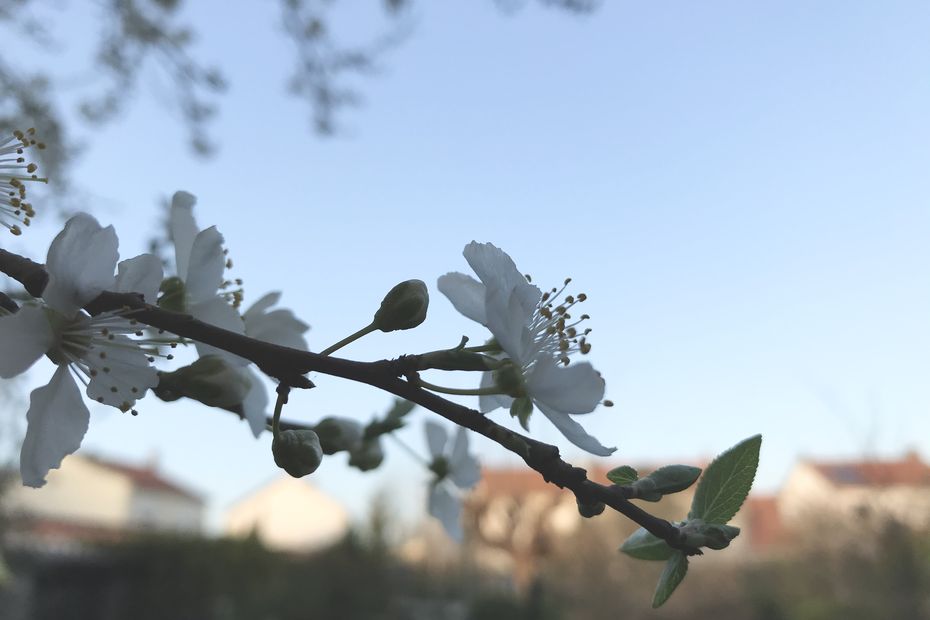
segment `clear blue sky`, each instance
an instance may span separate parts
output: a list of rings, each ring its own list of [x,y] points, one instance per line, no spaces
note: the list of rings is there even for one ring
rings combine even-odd
[[[579,419],[591,433],[619,449],[615,463],[696,461],[759,431],[765,436],[758,488],[773,491],[799,455],[829,458],[896,454],[913,447],[930,459],[930,83],[930,5],[924,2],[608,3],[583,19],[531,4],[510,16],[489,2],[422,2],[410,40],[386,58],[381,74],[359,83],[368,103],[342,117],[349,133],[332,141],[311,135],[305,106],[284,94],[293,53],[268,2],[187,2],[201,35],[201,56],[224,67],[232,86],[213,129],[222,149],[205,162],[189,156],[175,117],[147,87],[118,122],[88,137],[75,177],[94,197],[94,215],[120,232],[124,258],[140,252],[158,218],[157,202],[179,188],[198,195],[198,221],[223,231],[250,301],[269,290],[284,290],[284,301],[312,326],[310,343],[317,351],[368,322],[383,293],[397,281],[418,276],[434,287],[429,321],[413,333],[373,336],[343,351],[347,357],[374,359],[454,345],[463,333],[480,340],[483,331],[456,314],[433,285],[448,270],[467,270],[460,249],[472,239],[495,242],[543,286],[572,275],[592,314],[592,361],[604,374],[614,406]],[[157,453],[168,472],[204,491],[221,507],[275,474],[267,437],[256,443],[243,423],[195,404],[167,406],[147,397],[135,419],[104,408],[93,409],[85,450],[138,460]],[[346,468],[341,456],[328,459],[312,480],[362,514],[369,493],[382,487],[416,506],[427,476],[402,450],[391,449],[387,467],[367,478]],[[332,413],[366,419],[391,401],[387,394],[315,376],[319,388],[293,397],[286,415],[311,421]],[[55,73],[64,77],[86,75],[85,50],[94,15],[75,4],[52,24],[68,29],[67,56],[57,56]],[[535,437],[559,444],[573,461],[587,460],[538,415],[530,424]],[[366,13],[343,12],[339,29],[351,38],[372,30]],[[25,238],[21,247],[40,260],[54,231],[50,224]],[[481,438],[473,441],[487,463],[516,465],[518,461]],[[402,438],[422,451],[422,410]],[[37,369],[30,381],[48,379]]]

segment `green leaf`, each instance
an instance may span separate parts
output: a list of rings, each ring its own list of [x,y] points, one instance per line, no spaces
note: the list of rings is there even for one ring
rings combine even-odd
[[[652,608],[657,608],[663,605],[683,580],[687,572],[688,566],[688,559],[682,552],[676,551],[668,561],[659,579],[654,596],[652,604]]]
[[[619,550],[624,553],[636,559],[651,561],[663,561],[672,557],[674,550],[663,540],[650,533],[644,528],[641,527],[634,532],[621,546]]]
[[[606,475],[609,480],[615,484],[620,485],[626,485],[630,484],[638,479],[638,472],[633,467],[627,466],[620,466],[608,472]]]
[[[700,468],[686,465],[669,465],[658,469],[648,475],[645,479],[652,480],[655,484],[653,490],[657,491],[665,495],[679,492],[688,488],[696,482],[702,471]]]
[[[743,441],[720,455],[709,465],[697,487],[688,520],[701,519],[707,523],[725,524],[737,513],[750,491],[758,465],[760,448],[762,439],[761,435],[756,435]]]

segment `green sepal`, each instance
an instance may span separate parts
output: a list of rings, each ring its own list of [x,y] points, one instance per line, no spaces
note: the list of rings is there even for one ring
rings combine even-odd
[[[167,310],[175,312],[184,312],[186,309],[186,291],[184,281],[175,276],[163,279],[158,290],[162,293],[157,302],[158,307]]]
[[[527,397],[522,397],[514,400],[510,408],[510,415],[518,419],[524,430],[529,431],[528,425],[528,421],[533,410],[533,404],[531,399]]]

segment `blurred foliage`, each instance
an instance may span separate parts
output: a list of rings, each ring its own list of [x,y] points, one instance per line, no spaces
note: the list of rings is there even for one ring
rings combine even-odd
[[[44,15],[68,6],[67,0],[51,5],[33,0],[0,0],[0,24],[9,43],[0,54],[0,131],[37,126],[43,141],[56,147],[42,152],[41,168],[59,192],[67,188],[68,162],[80,152],[66,113],[60,109],[60,93],[79,85],[82,93],[77,103],[78,118],[93,127],[112,121],[131,105],[142,83],[152,87],[158,97],[166,101],[185,128],[192,152],[208,156],[217,145],[208,128],[227,85],[221,68],[204,63],[194,50],[198,26],[188,21],[183,0],[104,0],[81,7],[96,12],[96,33],[56,24]],[[385,54],[404,41],[413,28],[412,12],[423,0],[384,0],[359,8],[337,0],[278,0],[279,27],[294,44],[295,58],[281,61],[294,63],[288,90],[308,104],[312,127],[318,135],[331,135],[339,130],[338,116],[347,108],[358,105],[363,100],[354,78],[375,74]],[[30,56],[24,49],[33,44],[51,55],[72,54],[78,37],[93,37],[92,58],[86,59],[93,72],[88,76],[52,76],[50,72],[25,62]],[[378,15],[381,30],[364,43],[347,42],[345,36],[337,34],[336,22],[357,23],[359,10]],[[599,4],[599,0],[537,0],[540,4],[576,14],[591,13]],[[527,0],[489,0],[505,11],[522,9]],[[273,5],[256,3],[256,10],[269,9],[269,21],[273,20]]]

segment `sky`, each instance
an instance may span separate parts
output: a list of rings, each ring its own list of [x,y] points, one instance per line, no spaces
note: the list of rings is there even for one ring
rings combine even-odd
[[[160,219],[159,204],[179,188],[194,193],[200,226],[218,225],[245,285],[247,305],[269,290],[283,290],[283,303],[311,325],[310,348],[318,351],[368,323],[385,292],[401,279],[420,278],[429,283],[432,300],[428,322],[410,333],[374,334],[339,352],[354,359],[372,360],[454,346],[464,334],[478,342],[488,334],[455,312],[434,286],[442,273],[469,270],[460,252],[473,238],[503,247],[544,288],[571,276],[591,315],[591,362],[603,373],[614,407],[577,418],[591,434],[618,448],[610,464],[700,462],[757,432],[764,438],[756,489],[775,491],[797,458],[895,457],[912,448],[930,460],[930,174],[930,38],[930,5],[922,2],[607,2],[591,15],[577,16],[531,4],[509,13],[490,1],[419,3],[408,39],[384,58],[377,74],[358,81],[365,104],[339,117],[346,131],[331,140],[312,135],[306,106],[285,92],[293,55],[271,3],[186,2],[185,15],[198,27],[197,53],[223,69],[231,85],[212,130],[220,148],[215,158],[197,159],[185,147],[183,128],[159,94],[157,68],[118,121],[99,129],[73,128],[86,145],[73,173],[100,222],[116,226],[124,258],[143,252]],[[214,525],[231,502],[276,476],[268,436],[254,441],[243,422],[194,403],[165,404],[146,397],[136,418],[96,406],[81,450],[136,462],[155,459],[169,476],[209,495]],[[412,456],[387,440],[388,461],[377,473],[364,475],[348,468],[342,455],[326,459],[311,481],[362,517],[372,493],[386,493],[407,517],[418,518],[429,474]],[[313,374],[317,389],[293,395],[284,416],[309,423],[331,414],[366,420],[390,405],[389,394]],[[68,84],[93,72],[89,54],[97,14],[82,2],[49,16],[49,30],[62,32],[60,48],[47,60]],[[334,25],[346,38],[363,37],[376,27],[372,5],[348,2]],[[533,437],[557,445],[573,463],[592,462],[537,413],[530,422]],[[10,247],[41,261],[58,222],[50,218]],[[473,445],[486,465],[517,466],[521,461],[482,437],[472,436]],[[398,439],[425,455],[421,409]],[[46,382],[50,367],[38,364],[26,380],[30,387]],[[427,377],[447,385],[471,386],[475,376]],[[71,115],[79,88],[62,93],[60,110]],[[506,411],[498,410],[493,419],[511,426]]]

